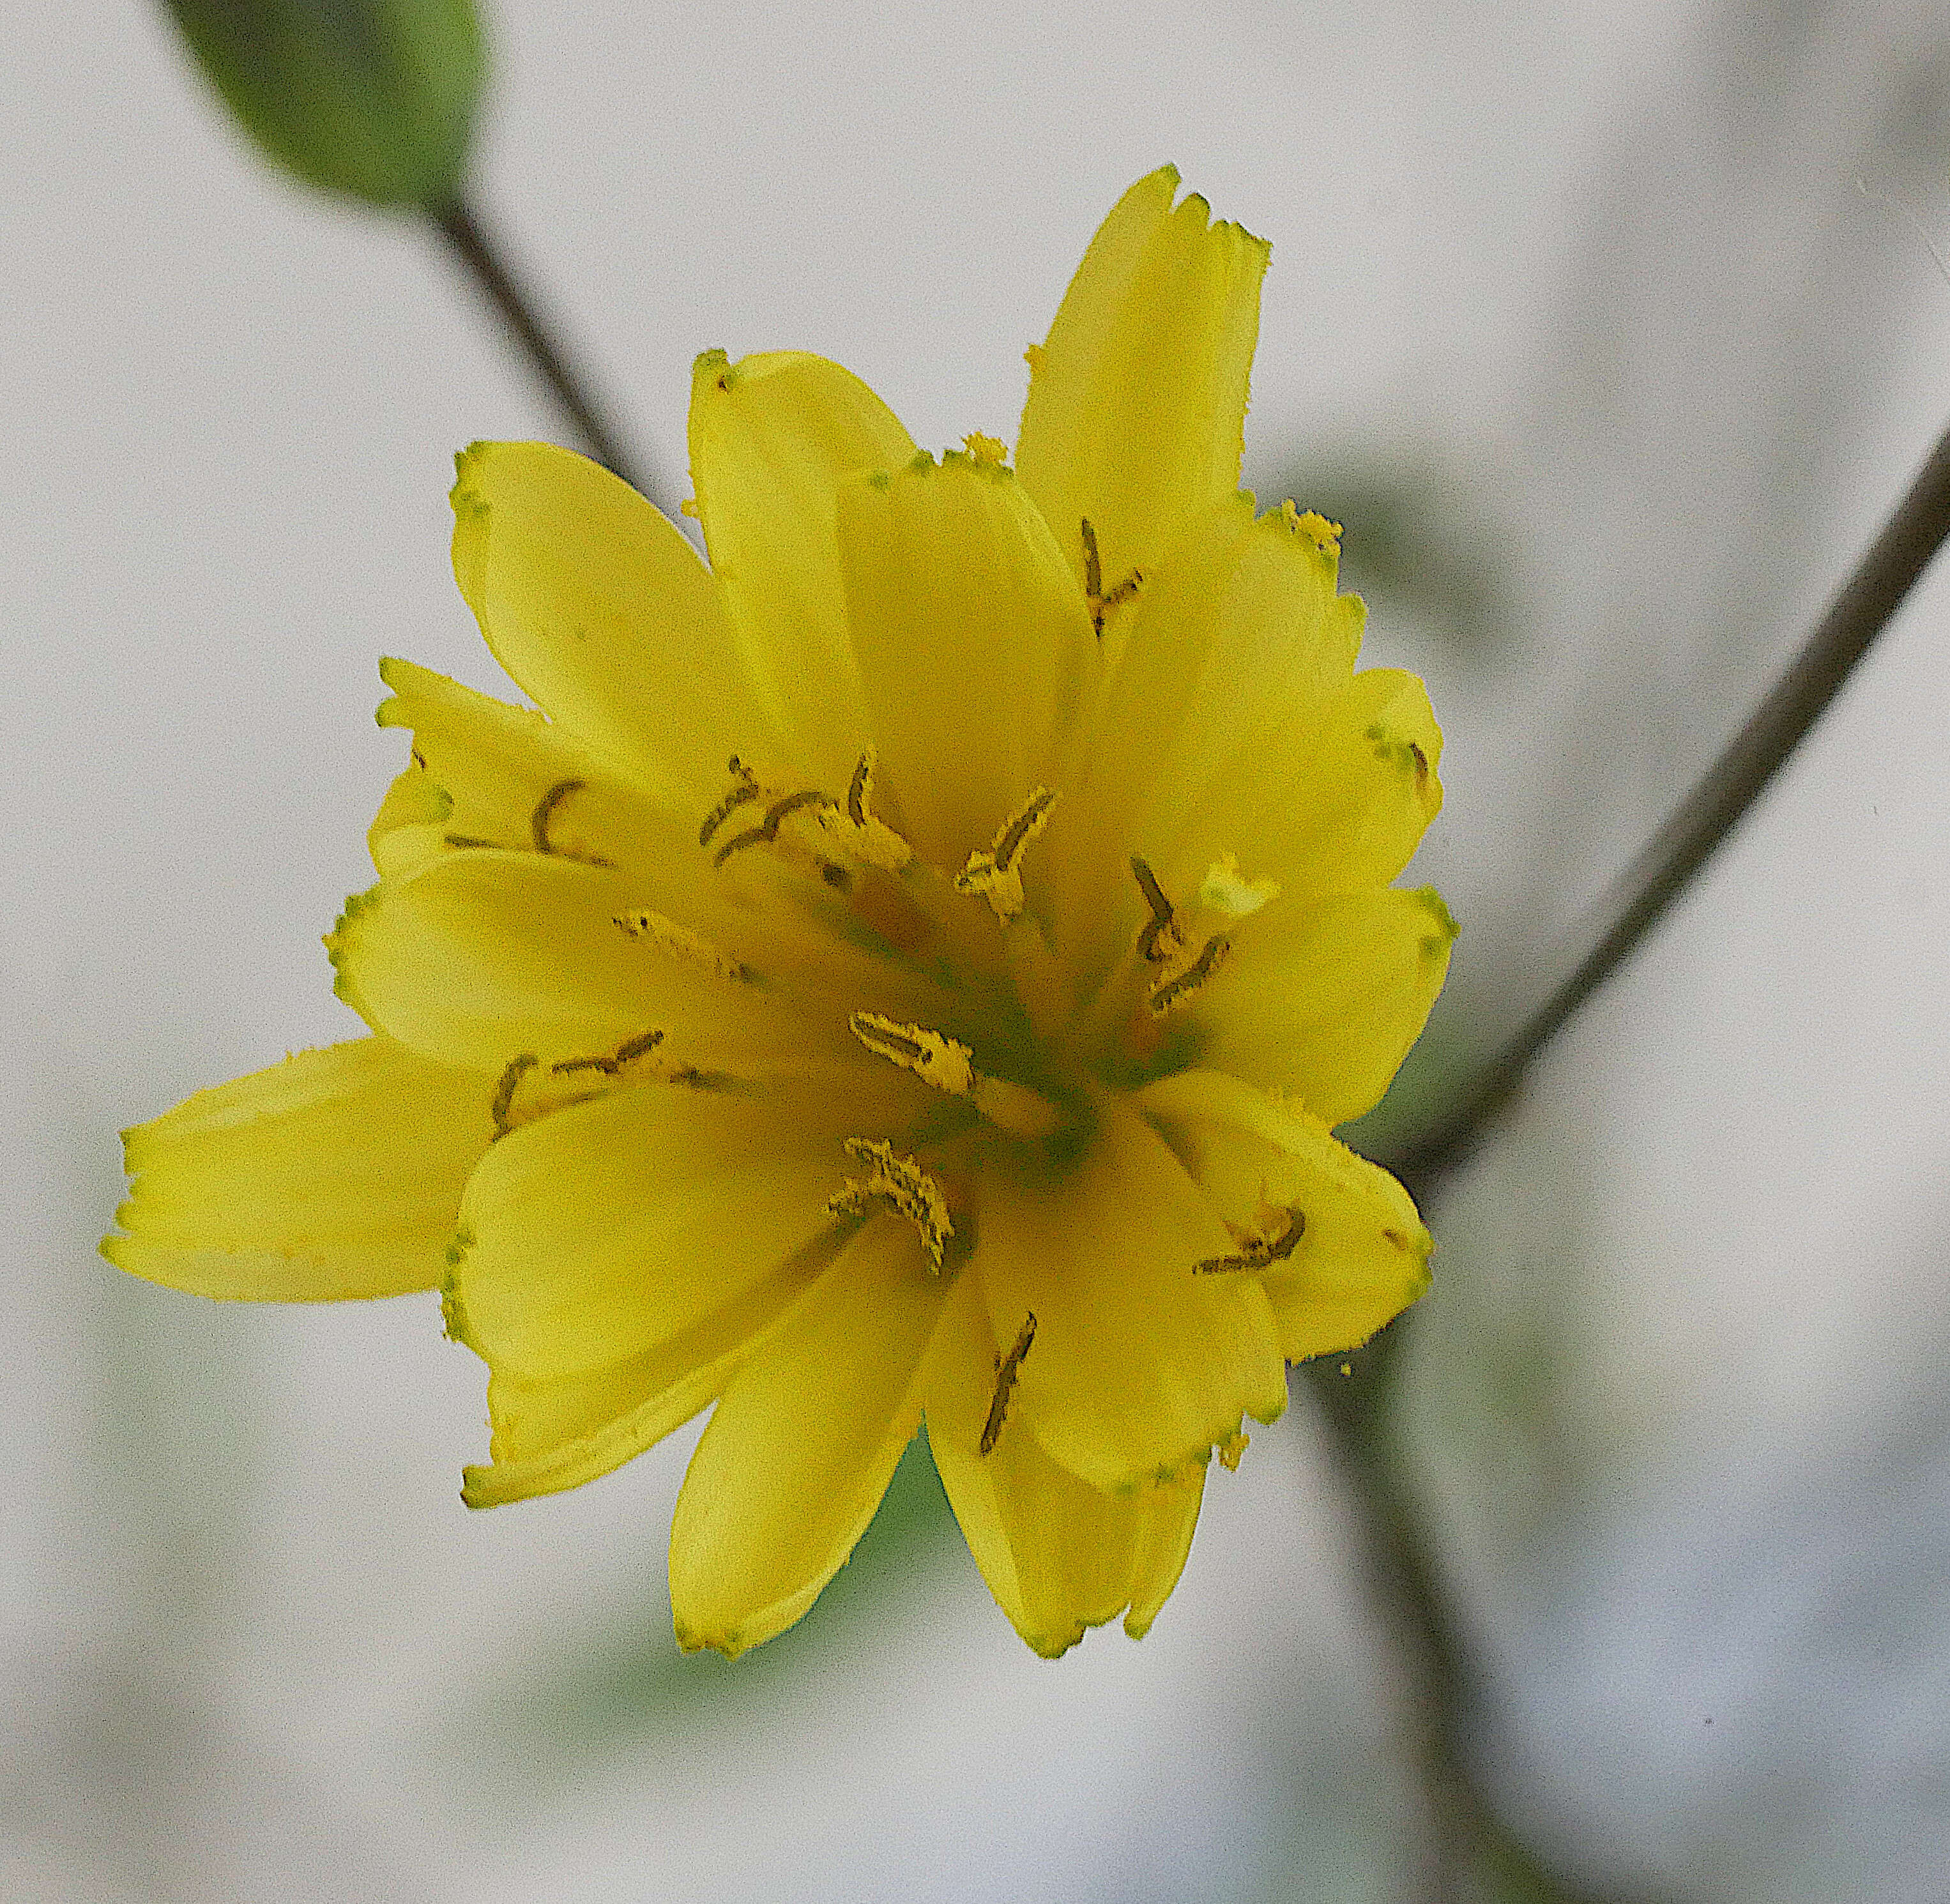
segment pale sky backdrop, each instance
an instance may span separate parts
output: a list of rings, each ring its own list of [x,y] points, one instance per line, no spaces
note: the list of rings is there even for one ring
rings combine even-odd
[[[1416,1801],[1399,1767],[1390,1676],[1351,1597],[1335,1499],[1302,1406],[1218,1475],[1183,1585],[1141,1647],[1104,1633],[1055,1666],[1033,1659],[939,1531],[899,1543],[771,1656],[677,1666],[662,1581],[669,1511],[692,1435],[578,1494],[470,1516],[457,1472],[484,1444],[483,1370],[441,1337],[432,1298],[329,1311],[220,1308],[122,1279],[92,1255],[121,1179],[114,1133],[195,1089],[348,1033],[317,937],[369,882],[363,831],[402,740],[372,723],[380,653],[498,686],[447,566],[452,450],[475,438],[560,435],[560,423],[447,260],[421,232],[288,186],[268,174],[214,110],[157,5],[17,5],[0,29],[0,1896],[22,1904],[212,1904],[213,1900],[1393,1900],[1403,1898]],[[1449,734],[1448,805],[1420,869],[1441,882],[1465,933],[1429,1046],[1435,1059],[1494,1042],[1578,943],[1590,908],[1797,640],[1950,412],[1950,8],[1916,0],[1216,1],[964,7],[503,0],[479,192],[672,494],[682,494],[682,411],[697,350],[810,347],[857,369],[922,441],[1013,435],[1037,338],[1098,219],[1130,179],[1169,158],[1223,215],[1273,240],[1251,410],[1247,475],[1276,501],[1288,485],[1346,521],[1350,569],[1366,562],[1372,656],[1426,671]],[[1950,569],[1909,604],[1831,716],[1671,922],[1542,1066],[1500,1139],[1429,1214],[1441,1245],[1419,1319],[1404,1441],[1493,1664],[1484,1747],[1513,1812],[1568,1865],[1619,1896],[1870,1904],[1922,1900],[1950,1867],[1950,774],[1944,769]]]

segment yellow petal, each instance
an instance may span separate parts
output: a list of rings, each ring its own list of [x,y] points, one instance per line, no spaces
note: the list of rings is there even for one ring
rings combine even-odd
[[[693,905],[717,894],[696,842],[699,801],[672,807],[618,772],[603,756],[534,711],[500,702],[408,662],[389,658],[380,667],[390,694],[378,709],[378,725],[413,731],[413,763],[396,780],[368,834],[375,865],[383,874],[406,874],[447,852],[489,846],[519,851],[544,848],[564,858],[625,867],[654,880],[661,905]]]
[[[918,1369],[940,1313],[946,1285],[930,1270],[912,1232],[893,1217],[868,1223],[836,1263],[758,1347],[724,1393],[693,1455],[678,1504],[671,1535],[669,1574],[678,1638],[687,1651],[709,1645],[732,1658],[796,1622],[847,1558],[871,1520],[921,1413]]]
[[[1096,659],[1095,638],[1081,596],[1039,516],[1006,468],[956,453],[939,466],[924,456],[892,474],[842,486],[839,519],[840,559],[854,650],[880,755],[877,796],[892,807],[911,846],[944,871],[959,872],[971,852],[989,847],[1028,795],[1049,777],[1056,737],[1071,724]]]
[[[470,1343],[497,1373],[533,1381],[614,1365],[659,1347],[760,1281],[833,1224],[825,1206],[851,1168],[842,1139],[864,1133],[852,1103],[803,1089],[746,1097],[652,1082],[565,1109],[512,1132],[491,1150],[470,1180],[461,1207],[461,1241],[451,1283]]]
[[[688,431],[698,515],[741,655],[771,729],[790,758],[780,763],[834,796],[841,793],[869,737],[847,635],[835,528],[836,494],[842,480],[868,471],[899,468],[915,453],[911,439],[880,399],[853,374],[824,359],[799,353],[762,354],[731,364],[721,351],[701,356],[695,369]],[[742,749],[749,759],[762,745],[755,740]]]
[[[1238,482],[1249,368],[1257,335],[1260,288],[1269,248],[1233,223],[1208,224],[1208,207],[1194,195],[1173,210],[1179,175],[1169,166],[1135,184],[1104,222],[1070,286],[1044,346],[1031,354],[1032,371],[1016,466],[1080,578],[1085,572],[1080,524],[1087,519],[1095,528],[1105,588],[1153,566],[1186,518],[1233,491]]]
[[[1195,1018],[1203,1036],[1201,1062],[1296,1097],[1331,1127],[1363,1114],[1378,1100],[1422,1029],[1445,977],[1456,927],[1433,888],[1350,894],[1269,906],[1234,934],[1232,955],[1199,994]]]
[[[656,1067],[801,1070],[824,1058],[858,1071],[869,1064],[838,1014],[824,1030],[784,1008],[752,979],[722,974],[703,946],[690,951],[631,928],[643,890],[625,874],[555,856],[482,851],[454,854],[352,901],[329,940],[341,996],[372,1024],[435,1058],[495,1073],[525,1058],[537,1083],[555,1067],[612,1056],[654,1032],[662,1034],[653,1057]]]
[[[1183,1072],[1146,1087],[1135,1101],[1220,1214],[1248,1231],[1262,1228],[1269,1205],[1301,1212],[1305,1227],[1288,1256],[1252,1276],[1263,1285],[1278,1320],[1282,1353],[1291,1361],[1358,1346],[1426,1290],[1432,1243],[1407,1193],[1393,1176],[1341,1145],[1318,1117],[1279,1105],[1239,1080],[1213,1070]]]
[[[466,1469],[463,1494],[467,1505],[481,1509],[575,1487],[611,1471],[673,1432],[717,1398],[768,1330],[828,1268],[842,1241],[839,1232],[830,1230],[762,1279],[671,1338],[625,1360],[603,1368],[559,1371],[531,1379],[503,1370],[491,1370],[488,1395],[491,1425],[491,1463]],[[449,1301],[450,1331],[456,1338],[475,1347],[463,1302]]]
[[[466,1178],[493,1137],[481,1078],[431,1063],[383,1037],[301,1052],[267,1070],[198,1093],[157,1119],[123,1134],[132,1193],[117,1214],[125,1234],[106,1239],[102,1253],[119,1267],[180,1289],[214,1297],[304,1301],[380,1296],[432,1287],[441,1280]]]
[[[587,743],[629,763],[656,786],[687,801],[710,798],[720,787],[730,752],[757,747],[766,737],[728,630],[717,586],[679,530],[621,480],[587,459],[544,444],[477,444],[457,458],[453,566],[460,587],[498,661],[543,709]]]
[[[1135,1557],[1145,1516],[1135,1496],[1115,1497],[1094,1488],[1054,1461],[1043,1449],[1026,1421],[1005,1419],[986,1455],[981,1447],[990,1419],[1001,1354],[975,1278],[964,1276],[949,1301],[924,1376],[927,1429],[935,1463],[974,1557],[997,1601],[1023,1638],[1042,1656],[1054,1658],[1077,1642],[1088,1627],[1114,1619],[1130,1603]]]
[[[1338,551],[1303,518],[1279,510],[1254,519],[1250,498],[1235,497],[1204,512],[1188,528],[1132,605],[1126,643],[1098,697],[1080,767],[1049,831],[1054,895],[1073,970],[1101,969],[1109,947],[1125,946],[1145,912],[1128,866],[1134,848],[1165,878],[1197,883],[1214,859],[1232,851],[1257,875],[1266,871],[1258,837],[1214,838],[1213,820],[1236,821],[1241,785],[1263,791],[1251,812],[1299,812],[1311,795],[1310,736],[1350,684],[1363,621],[1359,599],[1336,594]]]
[[[1250,1279],[1198,1275],[1195,1266],[1232,1247],[1223,1225],[1151,1130],[1119,1100],[1104,1100],[1086,1153],[1061,1175],[1039,1179],[1011,1160],[984,1171],[975,1258],[996,1341],[1013,1342],[1029,1314],[1038,1319],[1032,1348],[1021,1362],[1014,1404],[1052,1456],[1094,1487],[1117,1491],[1182,1469],[1237,1431],[1242,1412],[1269,1421],[1285,1407],[1285,1374],[1263,1292]]]
[[[1221,854],[1232,851],[1275,883],[1285,899],[1387,885],[1405,868],[1443,802],[1438,771],[1443,743],[1422,681],[1402,670],[1369,670],[1357,675],[1319,714],[1294,718],[1286,731],[1266,743],[1265,758],[1280,763],[1276,771],[1238,771],[1208,786],[1179,809],[1175,827],[1157,815],[1148,839],[1160,877],[1186,890]]]
[[[1133,1639],[1143,1638],[1177,1584],[1187,1560],[1201,1508],[1208,1466],[1204,1463],[1189,1463],[1180,1474],[1157,1481],[1139,1494],[1144,1520],[1134,1561],[1131,1603],[1123,1623],[1126,1632]]]

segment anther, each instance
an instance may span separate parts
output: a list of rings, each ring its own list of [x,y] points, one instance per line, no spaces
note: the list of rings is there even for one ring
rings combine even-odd
[[[653,1030],[623,1042],[612,1055],[575,1058],[556,1063],[550,1067],[553,1074],[565,1075],[593,1070],[612,1078],[619,1074],[633,1060],[647,1055],[662,1042],[665,1033],[660,1030]]]
[[[1178,975],[1159,984],[1150,995],[1149,1008],[1153,1013],[1160,1014],[1185,1002],[1207,982],[1223,964],[1231,949],[1229,940],[1223,934],[1216,934],[1209,939],[1191,965]]]
[[[964,1096],[972,1094],[975,1076],[970,1048],[945,1035],[918,1025],[903,1024],[872,1011],[857,1011],[850,1014],[849,1026],[855,1036],[869,1050],[895,1064],[913,1070],[927,1083],[951,1095]]]
[[[1044,828],[1058,796],[1047,787],[1037,787],[1004,824],[990,849],[973,851],[953,882],[958,892],[986,896],[1000,922],[1007,924],[1022,913],[1025,903],[1019,863],[1024,849]]]
[[[509,1118],[514,1098],[522,1077],[537,1064],[539,1060],[534,1053],[525,1053],[510,1061],[500,1077],[491,1105],[491,1114],[497,1139],[507,1136],[512,1127]]]
[[[1216,1452],[1221,1463],[1229,1471],[1236,1472],[1244,1454],[1250,1444],[1250,1437],[1242,1432],[1236,1432],[1217,1447]]]
[[[531,813],[530,824],[533,847],[537,853],[573,859],[603,868],[612,863],[597,855],[572,854],[552,843],[550,827],[557,809],[565,798],[586,788],[586,781],[573,777],[554,784],[542,796]]]
[[[926,1083],[949,1095],[967,1098],[980,1114],[999,1127],[1023,1138],[1049,1137],[1063,1121],[1058,1108],[1032,1089],[976,1070],[970,1048],[944,1034],[917,1024],[901,1023],[873,1011],[856,1011],[850,1015],[849,1027],[860,1042],[877,1055],[914,1072]]]
[[[953,1225],[945,1195],[936,1180],[912,1158],[898,1155],[887,1142],[849,1136],[843,1145],[849,1158],[868,1167],[864,1179],[849,1179],[825,1206],[829,1216],[839,1219],[864,1217],[876,1206],[891,1211],[912,1223],[937,1271],[944,1265],[945,1245],[953,1236]]]
[[[1147,962],[1161,963],[1183,946],[1183,933],[1174,908],[1147,862],[1139,855],[1132,855],[1129,865],[1152,915],[1137,940],[1139,953]]]
[[[737,807],[759,799],[762,796],[755,777],[736,754],[727,762],[727,771],[735,780],[733,788],[709,813],[699,830],[699,846],[708,848],[715,834]]]
[[[628,939],[646,941],[665,953],[714,973],[717,976],[736,983],[752,983],[756,976],[749,967],[723,954],[706,939],[659,913],[646,909],[614,916],[612,921]]]
[[[1142,582],[1142,572],[1135,570],[1107,591],[1104,589],[1101,556],[1097,534],[1089,518],[1081,519],[1080,529],[1085,554],[1085,591],[1095,631],[1101,638],[1108,611],[1135,596]]]
[[[780,797],[768,808],[761,824],[734,836],[719,847],[714,856],[714,865],[721,868],[734,853],[752,846],[775,842],[784,819],[809,807],[827,807],[832,804],[827,796],[816,790],[805,790]]]
[[[979,1441],[979,1454],[985,1457],[994,1451],[1005,1422],[1011,1393],[1019,1376],[1021,1365],[1033,1345],[1037,1326],[1036,1315],[1030,1312],[1011,1348],[998,1364],[995,1387]]]
[[[871,812],[877,760],[876,749],[870,746],[863,753],[852,774],[843,806],[829,801],[823,803],[817,818],[821,830],[849,859],[892,873],[902,871],[913,856],[908,843]]]
[[[1289,1258],[1305,1234],[1307,1224],[1304,1212],[1295,1207],[1282,1212],[1288,1219],[1284,1229],[1276,1236],[1271,1239],[1248,1235],[1240,1239],[1241,1246],[1238,1254],[1200,1261],[1195,1267],[1196,1274],[1213,1274],[1263,1269]]]

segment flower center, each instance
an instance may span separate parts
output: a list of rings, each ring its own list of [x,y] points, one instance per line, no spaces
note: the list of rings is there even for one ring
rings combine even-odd
[[[1212,867],[1197,893],[1176,904],[1142,856],[1129,862],[1149,917],[1086,1002],[1067,997],[1042,922],[1026,908],[1023,863],[1060,803],[1058,793],[1036,785],[1002,821],[992,841],[952,872],[927,862],[874,808],[876,756],[871,747],[859,759],[843,796],[816,787],[770,786],[739,756],[727,764],[732,785],[702,822],[699,841],[721,870],[748,854],[762,854],[818,882],[799,887],[799,898],[831,930],[889,966],[934,980],[952,1001],[940,1022],[921,1022],[880,1010],[881,999],[861,999],[849,1011],[852,1033],[877,1057],[909,1071],[973,1114],[972,1120],[995,1137],[1045,1147],[1089,1121],[1089,1105],[1101,1090],[1148,1067],[1166,1041],[1168,1018],[1191,1002],[1220,970],[1231,950],[1230,927],[1276,895],[1272,882],[1248,880],[1229,855]],[[991,918],[970,908],[970,899],[986,900]]]

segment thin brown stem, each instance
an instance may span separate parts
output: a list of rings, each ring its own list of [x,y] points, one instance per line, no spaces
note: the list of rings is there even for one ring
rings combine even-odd
[[[1417,1190],[1464,1159],[1516,1092],[1531,1062],[1590,996],[1628,957],[1733,829],[1824,711],[1892,616],[1950,531],[1950,432],[1946,432],[1797,656],[1733,740],[1619,881],[1617,910],[1587,955],[1466,1091],[1460,1102],[1391,1164]]]
[[[1406,1677],[1410,1750],[1430,1816],[1419,1888],[1421,1904],[1462,1904],[1462,1900],[1497,1896],[1533,1904],[1599,1904],[1596,1898],[1554,1873],[1503,1820],[1479,1782],[1478,1756],[1471,1737],[1482,1687],[1421,1522],[1408,1500],[1385,1439],[1385,1398],[1402,1335],[1398,1322],[1353,1358],[1328,1357],[1306,1369],[1326,1438],[1356,1521],[1356,1554],[1368,1605],[1394,1659]],[[1492,1873],[1496,1890],[1481,1888]]]
[[[484,226],[477,210],[463,197],[428,214],[431,222],[472,276],[478,290],[499,313],[533,366],[567,415],[590,455],[671,514],[670,502],[625,450],[617,431],[540,310],[530,290]]]

